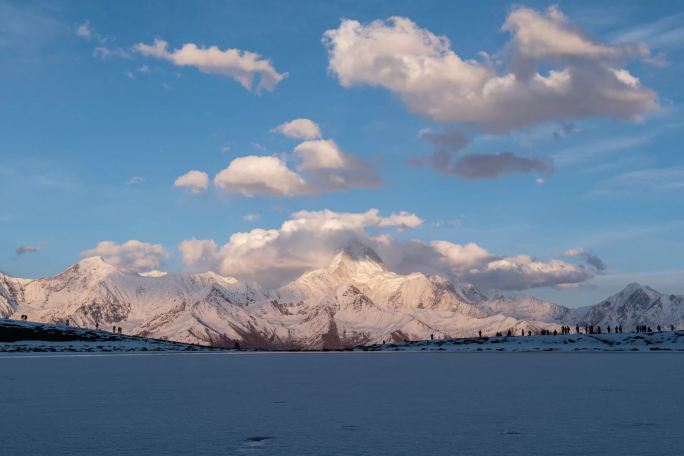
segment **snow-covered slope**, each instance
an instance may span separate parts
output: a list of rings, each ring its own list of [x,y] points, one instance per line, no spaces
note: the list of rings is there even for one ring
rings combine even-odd
[[[273,290],[213,273],[160,273],[138,274],[115,267],[96,257],[85,259],[58,275],[34,280],[18,279],[0,274],[0,317],[28,315],[30,320],[69,324],[73,326],[108,329],[121,326],[124,333],[179,341],[232,347],[237,341],[242,347],[289,349],[343,348],[361,344],[450,337],[466,337],[512,330],[513,334],[542,329],[557,329],[561,323],[620,324],[626,327],[637,321],[650,325],[684,323],[682,296],[668,297],[646,287],[634,286],[589,309],[572,310],[529,297],[510,298],[499,296],[489,299],[472,285],[455,285],[443,278],[417,273],[402,275],[390,271],[374,251],[358,243],[353,243],[336,255],[327,267],[308,272],[281,288]]]
[[[547,302],[531,296],[507,296],[498,295],[480,303],[480,307],[493,314],[499,313],[505,315],[520,319],[547,322],[562,322],[571,312],[569,308],[555,304]]]

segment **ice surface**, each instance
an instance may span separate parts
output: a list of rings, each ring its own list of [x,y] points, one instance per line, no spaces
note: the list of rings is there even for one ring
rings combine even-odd
[[[463,455],[486,454],[527,455],[613,455],[682,455],[684,355],[672,353],[561,353],[471,354],[459,353],[360,353],[240,354],[176,354],[0,355],[0,415],[1,455],[244,455]]]

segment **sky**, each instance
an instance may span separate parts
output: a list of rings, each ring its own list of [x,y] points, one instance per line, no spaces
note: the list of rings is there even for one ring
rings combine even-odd
[[[23,278],[57,274],[86,256],[99,255],[111,264],[135,271],[211,271],[277,287],[307,270],[324,266],[336,251],[354,239],[375,248],[390,269],[402,273],[420,271],[474,284],[490,293],[529,294],[573,307],[595,303],[634,280],[668,293],[684,293],[684,144],[681,79],[684,75],[684,2],[528,2],[366,1],[40,2],[0,1],[0,271]]]

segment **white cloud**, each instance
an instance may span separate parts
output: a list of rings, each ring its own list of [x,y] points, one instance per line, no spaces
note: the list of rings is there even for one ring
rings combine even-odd
[[[193,239],[182,244],[181,250],[184,263],[193,269],[198,269],[200,265],[226,275],[235,276],[244,280],[255,280],[267,286],[277,286],[295,278],[305,271],[326,265],[338,249],[343,246],[351,239],[361,239],[366,237],[365,229],[370,227],[381,228],[398,228],[419,226],[422,221],[416,215],[403,212],[383,217],[376,208],[360,213],[340,213],[327,210],[319,211],[301,211],[294,214],[277,229],[254,229],[248,232],[235,232],[224,246],[212,248],[212,241],[202,241]],[[207,261],[207,257],[212,257],[212,261]]]
[[[142,272],[160,269],[165,259],[170,256],[169,252],[160,244],[152,244],[143,242],[136,240],[130,240],[122,244],[118,244],[111,241],[102,241],[94,248],[86,250],[81,253],[82,257],[101,256],[104,261],[120,268],[137,272]]]
[[[295,196],[306,192],[307,187],[304,179],[296,173],[290,170],[282,160],[273,156],[252,156],[239,157],[233,160],[228,167],[218,173],[214,179],[214,184],[224,191],[240,193],[245,196],[264,195],[283,197]]]
[[[207,190],[209,186],[209,178],[206,172],[192,170],[177,178],[174,183],[174,187],[184,187],[194,194],[198,194]]]
[[[242,217],[244,221],[251,222],[255,221],[259,218],[259,214],[255,214],[253,213],[251,214],[246,214]]]
[[[293,155],[299,162],[295,172],[281,157],[249,155],[233,159],[226,168],[218,173],[214,179],[214,185],[226,192],[237,193],[250,197],[260,195],[280,197],[291,197],[308,194],[316,194],[324,192],[346,190],[352,188],[372,188],[380,185],[380,179],[376,168],[369,163],[361,160],[341,150],[333,140],[309,140],[296,146]]]
[[[550,286],[563,286],[583,282],[593,277],[592,273],[585,268],[559,260],[539,261],[527,255],[520,255],[512,257],[506,257],[489,262],[481,267],[466,272],[462,277],[467,281],[477,284],[485,288],[494,288],[508,290],[521,290],[531,288]]]
[[[304,139],[316,139],[321,137],[321,131],[318,125],[310,119],[298,118],[280,125],[273,130],[291,138]]]
[[[509,67],[498,71],[493,64],[463,59],[452,50],[450,41],[419,27],[408,18],[393,17],[385,21],[375,21],[365,25],[353,20],[343,20],[338,28],[326,31],[323,40],[329,54],[329,69],[344,87],[363,85],[386,88],[400,97],[411,111],[436,121],[465,123],[489,131],[500,132],[541,123],[591,117],[609,117],[633,119],[658,108],[656,93],[640,85],[640,81],[621,66],[625,59],[647,57],[648,51],[644,46],[634,45],[613,46],[594,42],[581,34],[555,6],[542,13],[526,8],[514,8],[502,28],[512,34],[512,39],[504,52],[511,55]]]
[[[77,26],[76,31],[76,35],[79,37],[89,40],[92,38],[93,33],[90,27],[90,25],[88,21],[85,22]]]
[[[277,229],[258,229],[232,234],[224,246],[217,246],[213,241],[192,239],[181,244],[183,262],[193,269],[212,269],[222,274],[238,277],[243,280],[254,280],[267,286],[280,286],[307,271],[326,266],[337,250],[353,241],[360,241],[376,249],[391,270],[404,273],[421,272],[447,276],[457,281],[470,282],[486,289],[520,290],[533,287],[556,286],[583,282],[594,276],[587,268],[557,260],[542,261],[528,255],[506,256],[495,255],[475,243],[461,245],[447,241],[435,241],[428,243],[420,241],[396,242],[386,229],[418,228],[423,222],[416,214],[405,212],[382,216],[376,208],[360,213],[341,213],[328,210],[316,211],[299,211]]]
[[[533,10],[522,7],[514,9],[508,17],[501,30],[512,32],[516,52],[520,57],[533,60],[574,57],[578,58],[599,60],[620,58],[631,55],[648,55],[648,49],[644,46],[628,44],[617,46],[595,43],[583,35],[569,24],[567,17],[561,12],[557,6],[550,6],[544,16]]]
[[[484,263],[488,260],[492,260],[494,256],[478,245],[474,243],[470,243],[463,245],[456,244],[451,242],[438,240],[430,243],[431,247],[439,254],[443,257],[443,261],[448,264],[453,273],[460,273],[476,267]]]
[[[93,51],[93,56],[103,59],[110,59],[114,58],[127,59],[132,58],[129,52],[121,48],[110,48],[103,46],[98,46]]]
[[[274,68],[269,60],[263,58],[257,53],[235,49],[222,50],[216,46],[200,47],[192,43],[186,43],[180,48],[169,51],[167,42],[156,38],[152,45],[141,43],[135,44],[134,49],[144,56],[167,60],[178,66],[192,66],[205,73],[216,74],[229,77],[239,82],[244,88],[258,92],[265,90],[272,91],[280,81],[286,77],[288,73],[278,73]],[[258,79],[256,85],[254,79]]]
[[[211,240],[200,240],[194,238],[182,241],[178,247],[181,253],[181,257],[184,264],[195,270],[208,270],[214,267],[216,260],[216,256],[217,244]]]
[[[127,181],[127,185],[137,185],[145,182],[145,178],[141,176],[133,176]]]
[[[346,160],[344,154],[339,148],[335,142],[331,140],[311,140],[303,142],[295,147],[294,152],[301,160],[298,169],[302,171],[313,170],[344,168]]]

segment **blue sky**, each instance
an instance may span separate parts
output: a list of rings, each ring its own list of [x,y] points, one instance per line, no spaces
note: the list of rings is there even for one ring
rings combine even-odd
[[[667,292],[684,293],[684,159],[682,155],[684,116],[681,111],[684,43],[684,2],[559,2],[557,8],[546,2],[382,2],[12,2],[0,1],[0,196],[0,271],[29,278],[60,272],[105,240],[116,245],[105,252],[122,265],[138,252],[116,250],[129,239],[163,246],[163,251],[143,247],[144,264],[169,270],[206,269],[258,278],[233,265],[239,251],[253,259],[274,260],[237,249],[228,239],[234,233],[260,234],[263,228],[285,239],[281,225],[299,211],[353,214],[377,208],[383,218],[352,227],[353,236],[392,235],[388,256],[415,240],[423,247],[437,240],[462,246],[472,242],[488,253],[477,268],[525,254],[545,267],[555,260],[582,268],[571,281],[523,281],[521,286],[488,281],[490,275],[466,275],[462,256],[450,263],[445,258],[428,256],[412,264],[413,251],[397,255],[397,267],[473,278],[494,289],[528,293],[571,306],[590,304],[635,280]],[[340,29],[342,20],[356,20],[365,33],[376,19],[382,31],[393,30],[389,17],[409,18],[419,32],[449,39],[448,51],[484,66],[484,50],[499,75],[508,74],[512,33],[501,28],[520,7],[535,12],[535,20],[558,17],[548,11],[561,11],[563,26],[594,44],[581,56],[539,59],[540,74],[569,65],[585,68],[601,64],[586,55],[594,49],[617,55],[614,66],[639,79],[639,87],[652,92],[657,108],[637,107],[639,117],[616,119],[613,111],[574,115],[549,102],[539,109],[550,117],[513,125],[533,111],[538,100],[521,100],[519,116],[507,114],[504,128],[494,128],[489,118],[466,119],[478,106],[459,111],[440,99],[440,87],[418,81],[421,90],[398,89],[394,79],[381,79],[382,59],[365,68],[358,54],[340,55],[341,66],[333,68],[332,53],[342,42],[322,43],[325,31]],[[274,157],[307,182],[307,188],[289,195],[251,194],[213,184],[199,195],[172,184],[190,169],[206,172],[210,181],[238,157]],[[330,191],[313,180],[331,178],[327,171],[306,171],[294,148],[308,138],[290,138],[273,130],[288,121],[304,118],[317,123],[324,139],[333,141],[344,154],[350,176],[362,166],[377,173],[372,184],[348,184]],[[284,78],[269,90],[248,90],[233,77],[174,62],[173,52],[186,44],[254,52]],[[455,164],[464,156],[508,152],[546,167],[504,172],[494,178],[465,177],[457,166],[450,171],[429,165],[434,148],[425,133],[466,137],[466,144],[449,152]],[[177,246],[189,239],[215,240],[216,246],[203,261],[191,262]],[[155,38],[168,42],[167,55],[144,53],[137,44],[153,45]],[[390,216],[404,212],[417,216],[422,223],[395,222]],[[294,241],[273,247],[282,257],[302,246]],[[574,98],[600,112],[602,100],[584,99],[581,90]],[[447,120],[428,114],[438,107],[449,111]],[[598,257],[606,267],[598,269],[583,261]],[[327,236],[316,247],[335,247]]]

